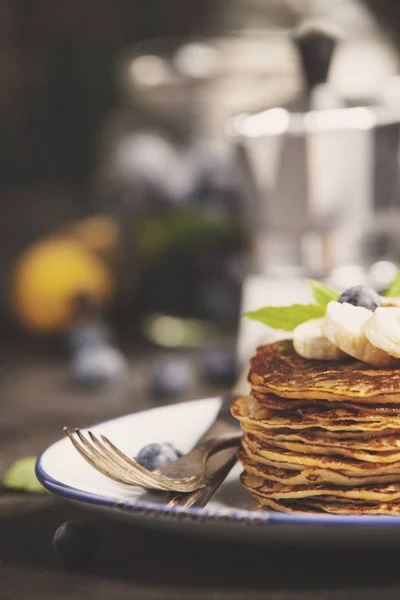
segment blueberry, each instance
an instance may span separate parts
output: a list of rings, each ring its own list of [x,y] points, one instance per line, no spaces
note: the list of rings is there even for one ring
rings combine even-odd
[[[238,375],[238,363],[234,352],[228,350],[223,348],[214,348],[206,353],[203,361],[202,374],[205,381],[211,385],[224,386],[231,386],[235,382]]]
[[[111,169],[119,180],[120,184],[130,195],[135,205],[141,194],[137,194],[137,189],[141,190],[147,205],[154,206],[179,205],[190,195],[193,187],[193,177],[188,161],[183,160],[179,149],[169,139],[159,134],[148,131],[141,133],[135,132],[129,134],[121,141],[110,159],[110,165]]]
[[[189,390],[193,381],[193,373],[190,363],[185,360],[179,359],[169,359],[155,364],[155,370],[151,384],[151,390],[154,395],[162,397],[172,397],[181,395]]]
[[[193,176],[195,183],[195,187],[193,200],[198,202],[213,209],[214,214],[224,216],[237,215],[239,210],[238,183],[239,183],[237,166],[233,156],[227,154],[222,147],[214,143],[204,142],[197,141],[187,152],[187,158],[192,166]]]
[[[67,342],[72,352],[89,347],[96,347],[103,345],[110,344],[112,340],[110,331],[106,327],[96,323],[86,323],[74,327],[67,333]]]
[[[112,347],[105,345],[95,346],[83,347],[74,354],[72,361],[72,372],[74,380],[79,384],[88,385],[97,385],[109,382],[117,379],[123,375],[126,370],[126,363],[125,359],[120,351]]]
[[[72,520],[63,523],[56,531],[53,538],[53,546],[56,554],[62,558],[67,564],[76,565],[89,562],[94,557],[98,550],[99,546],[99,539],[96,529],[90,524],[84,521]]]
[[[141,449],[135,459],[138,463],[147,469],[152,471],[161,467],[179,458],[182,454],[170,443],[153,443],[145,446]]]
[[[355,306],[361,306],[373,311],[378,307],[381,306],[380,298],[378,293],[372,289],[365,286],[360,285],[358,286],[354,286],[344,291],[339,298],[339,303],[347,303],[351,304]]]

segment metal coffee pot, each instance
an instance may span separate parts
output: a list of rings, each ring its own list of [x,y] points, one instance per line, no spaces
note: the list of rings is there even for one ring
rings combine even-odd
[[[391,94],[385,93],[377,101],[352,104],[344,101],[327,82],[330,61],[338,41],[337,36],[322,30],[308,29],[295,37],[307,85],[306,92],[289,105],[270,108],[254,114],[239,114],[228,123],[229,132],[243,169],[246,200],[244,210],[252,251],[253,266],[256,272],[274,276],[306,276],[327,277],[337,266],[387,257],[387,240],[395,235],[400,224],[398,189],[398,159],[400,108],[400,85],[390,82]]]

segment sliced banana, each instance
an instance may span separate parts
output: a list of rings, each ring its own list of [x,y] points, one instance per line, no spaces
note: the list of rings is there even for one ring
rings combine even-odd
[[[382,350],[392,356],[400,360],[400,308],[392,307],[380,307],[375,310],[373,314],[366,322],[363,327],[363,331],[368,340],[376,347]]]
[[[322,324],[322,329],[328,340],[347,354],[359,360],[375,366],[388,367],[396,364],[395,359],[385,351],[373,345],[364,333],[364,324],[372,317],[373,312],[363,307],[357,307],[347,303],[340,303],[332,301],[327,306],[326,314]]]
[[[382,307],[400,307],[400,297],[389,297],[381,296],[380,298]]]
[[[299,355],[307,359],[330,360],[339,360],[347,356],[341,350],[329,341],[323,332],[322,328],[323,318],[307,321],[297,326],[293,332],[293,344],[296,351]]]

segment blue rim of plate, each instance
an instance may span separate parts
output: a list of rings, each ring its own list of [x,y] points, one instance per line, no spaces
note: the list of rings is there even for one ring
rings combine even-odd
[[[250,525],[285,524],[300,525],[355,526],[361,527],[400,526],[400,516],[380,515],[339,515],[311,513],[307,514],[293,513],[283,513],[267,511],[252,511],[244,509],[220,509],[169,507],[165,504],[139,501],[120,500],[116,498],[108,497],[72,487],[57,480],[47,474],[42,465],[42,458],[48,449],[38,457],[35,469],[36,475],[41,484],[48,490],[56,495],[73,501],[120,510],[129,513],[134,513],[140,516],[167,518],[174,518],[178,520],[189,520],[194,522],[217,521]]]

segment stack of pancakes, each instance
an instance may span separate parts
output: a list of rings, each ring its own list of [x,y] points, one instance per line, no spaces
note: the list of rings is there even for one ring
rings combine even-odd
[[[262,506],[285,512],[307,512],[314,511],[345,514],[400,514],[400,369],[379,369],[352,359],[338,362],[304,359],[296,353],[289,339],[260,347],[251,361],[249,376],[251,395],[239,398],[232,404],[232,415],[239,420],[244,431],[239,457],[244,469],[241,482],[252,493]]]

